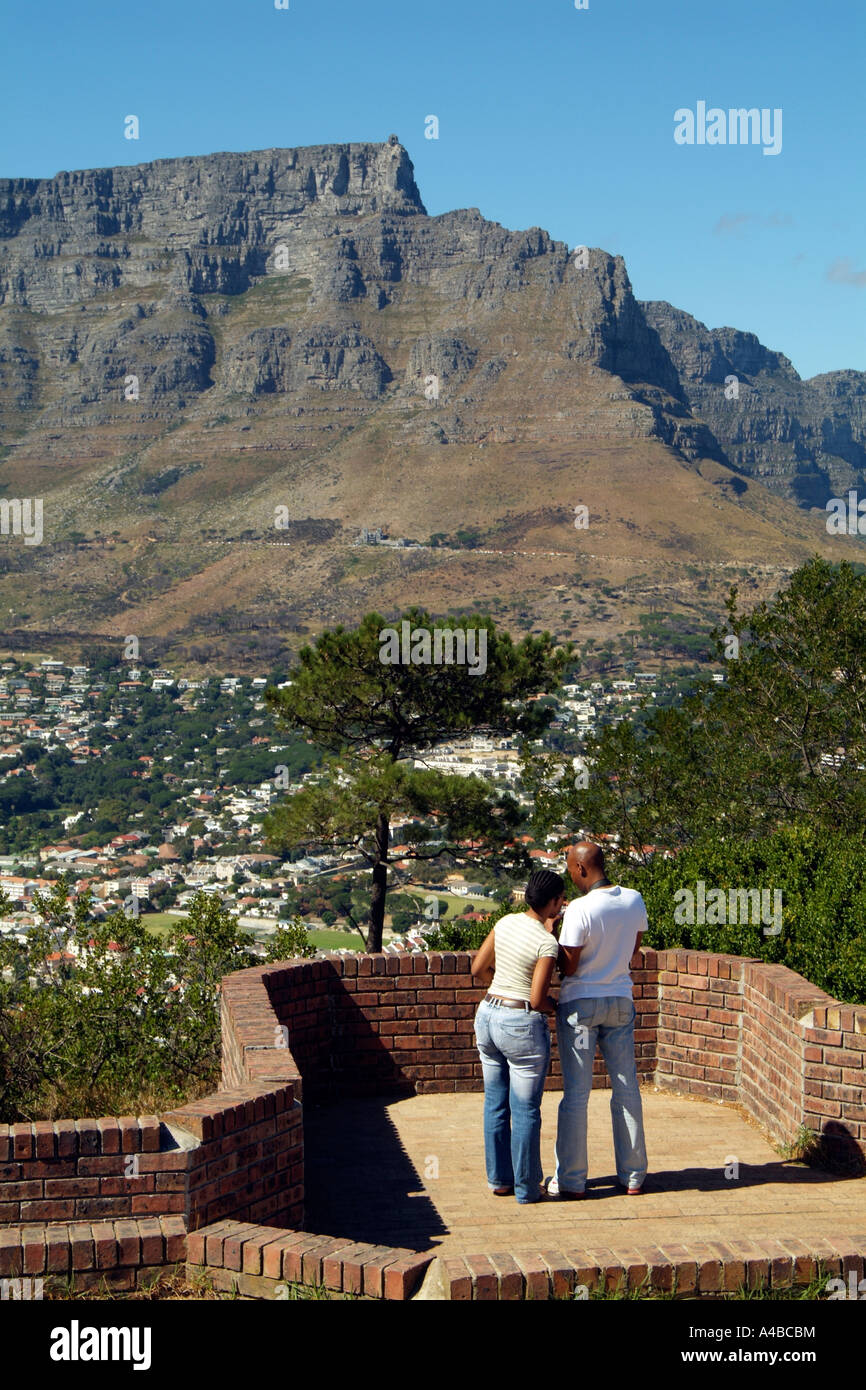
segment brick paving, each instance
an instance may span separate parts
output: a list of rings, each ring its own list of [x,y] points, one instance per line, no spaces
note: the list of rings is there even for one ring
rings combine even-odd
[[[620,1192],[614,1174],[608,1091],[595,1091],[590,1098],[588,1195],[583,1201],[520,1206],[510,1197],[494,1197],[487,1188],[483,1163],[482,1094],[427,1094],[398,1099],[358,1099],[305,1109],[306,1228],[317,1233],[445,1256],[533,1248],[690,1246],[705,1241],[836,1238],[866,1231],[866,1178],[846,1178],[781,1159],[761,1131],[726,1104],[685,1098],[649,1087],[642,1090],[650,1170],[643,1195],[633,1199]],[[542,1156],[545,1174],[552,1174],[558,1093],[548,1091],[543,1098]],[[739,1160],[739,1177],[727,1180],[724,1167]]]

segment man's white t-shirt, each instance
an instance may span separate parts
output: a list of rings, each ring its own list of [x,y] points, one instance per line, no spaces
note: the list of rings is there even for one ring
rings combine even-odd
[[[644,900],[638,891],[616,885],[594,888],[567,906],[559,939],[562,946],[582,947],[577,972],[563,980],[559,995],[560,1003],[581,997],[632,996],[632,981],[629,972],[629,963],[634,952],[637,934],[646,930],[648,925]]]

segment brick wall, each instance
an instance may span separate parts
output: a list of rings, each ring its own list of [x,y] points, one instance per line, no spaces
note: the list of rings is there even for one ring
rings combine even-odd
[[[478,1004],[486,991],[472,980],[470,953],[444,952],[404,957],[374,956],[333,957],[325,961],[256,967],[228,978],[223,985],[223,1084],[233,1084],[243,1075],[259,1078],[280,1075],[301,1084],[308,1099],[381,1092],[482,1090],[482,1073],[472,1027]],[[658,1019],[656,971],[640,967],[635,971],[636,1039],[639,1073],[648,1080],[655,1070],[655,1038]],[[548,1089],[561,1090],[561,1071],[554,1034]],[[594,1085],[610,1085],[600,1057],[596,1059]]]
[[[803,1121],[807,1126],[824,1135],[825,1140],[842,1155],[848,1155],[856,1143],[861,1153],[866,1154],[866,1008],[841,1005],[832,1000],[825,1004],[818,1004],[801,1018],[800,1025],[803,1031]]]
[[[743,1009],[743,958],[681,951],[643,951],[646,966],[654,960],[657,985],[656,1084],[689,1094],[731,1101],[738,1101],[742,1043]]]
[[[0,1224],[134,1219],[144,1217],[181,1216],[191,1230],[229,1215],[239,1220],[297,1220],[301,1214],[302,1114],[291,1087],[248,1083],[243,1088],[222,1092],[177,1109],[163,1117],[125,1117],[0,1125]]]
[[[183,1198],[176,1189],[178,1157],[185,1166],[186,1154],[159,1152],[163,1141],[159,1118],[152,1116],[34,1122],[0,1127],[0,1223],[110,1219],[127,1219],[138,1216],[178,1214],[183,1208]]]
[[[292,1085],[252,1081],[238,1088],[222,1091],[166,1114],[165,1122],[195,1136],[199,1143],[185,1155],[187,1162],[182,1175],[187,1227],[191,1231],[225,1218],[290,1226],[301,1222],[303,1210],[303,1130],[301,1109]]]
[[[303,1098],[332,1098],[361,1093],[481,1090],[482,1075],[473,1035],[473,1017],[484,990],[472,982],[470,953],[446,952],[400,958],[381,955],[279,963],[236,973],[222,981],[222,1090],[160,1117],[111,1117],[0,1126],[0,1277],[63,1272],[130,1286],[147,1270],[178,1259],[189,1232],[243,1227],[245,1243],[295,1249],[282,1230],[303,1225]],[[643,1078],[681,1092],[739,1102],[779,1139],[790,1140],[805,1123],[843,1154],[866,1155],[866,1008],[843,1005],[784,967],[709,953],[644,950],[634,964],[638,1069]],[[346,1257],[363,1265],[362,1285],[379,1288],[376,1271],[387,1266],[404,1292],[418,1271],[404,1268],[407,1252],[366,1250]],[[561,1077],[555,1042],[548,1088],[560,1089]],[[597,1059],[595,1085],[609,1084]]]
[[[816,1005],[833,1003],[827,994],[784,967],[745,961],[742,968],[744,1011],[742,1061],[740,1080],[741,1099],[748,1109],[775,1137],[790,1138],[805,1117],[805,1034],[801,1018]]]
[[[777,1138],[789,1142],[804,1123],[838,1147],[866,1152],[866,1112],[864,1108],[866,1008],[845,1007],[787,968],[729,955],[644,949],[633,964],[637,1059],[640,1078],[684,1093],[740,1103]],[[374,1092],[479,1090],[483,1083],[473,1032],[473,1016],[485,990],[472,982],[470,953],[446,952],[405,957],[357,956],[256,967],[224,981],[224,1084],[242,1076],[293,1079],[313,1099]],[[548,1089],[562,1088],[555,1029]],[[610,1085],[601,1060],[595,1058],[594,1086]]]
[[[670,950],[642,952],[648,973],[655,967],[658,980],[658,1015],[656,1083],[678,1091],[741,1103],[778,1141],[791,1142],[802,1124],[821,1136],[830,1151],[842,1158],[866,1157],[866,1006],[845,1006],[788,968],[747,958]]]
[[[180,1216],[139,1218],[138,1219],[25,1224],[0,1228],[0,1278],[73,1279],[77,1289],[88,1289],[105,1281],[115,1289],[129,1290],[158,1275],[164,1266],[182,1263],[185,1257],[187,1227]]]

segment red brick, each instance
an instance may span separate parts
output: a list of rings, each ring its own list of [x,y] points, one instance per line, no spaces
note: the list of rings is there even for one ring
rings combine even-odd
[[[364,1266],[366,1261],[383,1253],[385,1247],[359,1244],[353,1247],[349,1247],[341,1253],[341,1261],[343,1268],[343,1292],[364,1293]]]
[[[442,1276],[447,1298],[453,1301],[472,1301],[472,1272],[464,1259],[460,1257],[446,1257],[441,1259]]]
[[[109,1222],[93,1222],[93,1233],[96,1268],[101,1269],[114,1268],[118,1263],[118,1251],[113,1225]]]
[[[21,1221],[62,1221],[72,1219],[76,1214],[75,1210],[76,1204],[73,1200],[50,1199],[22,1202],[20,1216]]]
[[[35,1156],[33,1152],[34,1145],[31,1124],[17,1123],[10,1126],[10,1135],[12,1143],[12,1157],[18,1160],[26,1160]]]
[[[515,1301],[522,1300],[524,1289],[524,1281],[522,1272],[518,1264],[510,1254],[497,1252],[488,1256],[496,1272],[498,1283],[498,1296],[500,1301]]]
[[[303,1255],[324,1242],[326,1238],[312,1233],[287,1231],[281,1233],[279,1238],[264,1247],[262,1272],[264,1276],[277,1279],[282,1278],[290,1282],[301,1282],[303,1277]]]
[[[34,1144],[36,1157],[40,1159],[52,1159],[55,1155],[55,1133],[53,1121],[38,1121],[33,1124]]]
[[[562,1251],[554,1250],[543,1250],[539,1253],[548,1266],[551,1292],[554,1297],[568,1297],[571,1293],[575,1284],[574,1270],[570,1262]]]
[[[230,1233],[226,1234],[223,1243],[222,1256],[223,1268],[239,1272],[242,1270],[244,1246],[247,1239],[261,1228],[247,1223],[235,1222]]]
[[[121,1116],[116,1119],[119,1133],[120,1151],[123,1155],[129,1155],[140,1151],[140,1133],[137,1116]]]
[[[678,1294],[685,1294],[694,1292],[698,1287],[698,1264],[696,1259],[690,1257],[690,1253],[685,1247],[678,1245],[663,1245],[659,1248],[663,1257],[672,1265],[674,1272],[675,1289]]]
[[[72,1223],[69,1228],[71,1247],[71,1267],[73,1272],[94,1269],[94,1252],[91,1225],[84,1223]]]
[[[284,1234],[275,1228],[258,1227],[244,1240],[242,1256],[242,1269],[244,1273],[258,1275],[262,1274],[262,1255],[264,1247]],[[191,1234],[188,1238],[188,1252],[195,1237]]]
[[[304,1251],[301,1262],[302,1272],[302,1283],[312,1285],[320,1285],[323,1281],[323,1262],[326,1257],[339,1259],[339,1253],[351,1247],[352,1243],[348,1238],[333,1238],[324,1240],[312,1249],[308,1249]]]
[[[106,1155],[121,1154],[121,1130],[117,1119],[113,1117],[102,1117],[97,1120],[100,1133],[102,1153]]]
[[[514,1257],[522,1272],[525,1282],[525,1296],[527,1300],[548,1299],[550,1292],[549,1273],[548,1266],[540,1254],[530,1253],[514,1252]]]
[[[792,1282],[794,1260],[781,1244],[774,1240],[763,1239],[761,1243],[770,1261],[770,1280],[773,1287],[789,1287]]]
[[[141,1251],[138,1224],[130,1220],[118,1220],[113,1223],[118,1250],[118,1260],[120,1266],[138,1266],[141,1261]],[[198,1263],[204,1263],[202,1258]]]
[[[142,1265],[160,1265],[163,1261],[163,1244],[161,1227],[158,1220],[151,1218],[145,1218],[138,1221],[139,1232],[141,1240],[141,1259]]]
[[[42,1225],[31,1227],[23,1226],[21,1233],[24,1275],[38,1275],[44,1273],[47,1255],[45,1229]]]
[[[186,1196],[182,1193],[159,1193],[154,1195],[134,1195],[131,1200],[131,1212],[133,1216],[180,1214],[186,1209]],[[106,1201],[120,1200],[107,1198]]]
[[[23,1265],[20,1229],[0,1229],[0,1276],[7,1277],[20,1276],[23,1272]]]
[[[338,1253],[325,1254],[322,1261],[322,1282],[326,1288],[338,1291],[342,1290],[343,1284],[343,1271],[344,1261],[350,1261],[361,1252],[369,1250],[369,1246],[359,1243],[353,1243],[341,1247]]]
[[[22,1201],[28,1199],[39,1198],[43,1196],[43,1182],[37,1179],[23,1181],[3,1183],[2,1192],[4,1200],[13,1201]]]
[[[429,1257],[425,1258],[406,1252],[403,1257],[384,1269],[384,1297],[389,1300],[406,1300],[410,1299],[423,1278],[424,1273],[430,1262]]]
[[[99,1142],[100,1136],[96,1119],[76,1119],[75,1124],[77,1135],[78,1153],[83,1156],[96,1156],[99,1152]]]
[[[69,1272],[71,1257],[71,1247],[68,1230],[65,1226],[60,1227],[48,1226],[46,1230],[46,1273],[56,1273],[65,1275]]]

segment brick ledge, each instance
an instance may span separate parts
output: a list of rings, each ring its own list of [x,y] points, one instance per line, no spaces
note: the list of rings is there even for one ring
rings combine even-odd
[[[383,1300],[456,1301],[542,1300],[571,1296],[579,1284],[590,1290],[640,1287],[694,1298],[763,1285],[775,1288],[804,1287],[823,1269],[832,1276],[866,1275],[866,1234],[776,1240],[743,1238],[656,1247],[512,1251],[450,1256],[363,1244],[348,1239],[224,1220],[187,1236],[188,1272],[207,1274],[219,1289],[236,1289],[245,1298],[280,1299],[280,1284],[295,1282]]]

